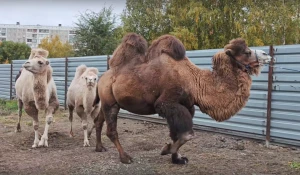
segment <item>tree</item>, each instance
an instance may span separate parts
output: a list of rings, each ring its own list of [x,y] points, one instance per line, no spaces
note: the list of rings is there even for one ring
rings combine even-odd
[[[137,33],[141,35],[149,42],[155,39],[161,35],[170,32],[171,27],[170,22],[166,13],[168,2],[168,0],[126,0],[126,8],[123,13],[121,17],[124,27],[125,32],[133,32]]]
[[[112,7],[106,8],[105,7],[98,13],[91,11],[86,11],[84,14],[80,14],[78,21],[76,24],[77,26],[74,46],[75,50],[77,56],[85,56],[102,55],[106,55],[111,54],[116,47],[121,38],[119,38],[119,32],[121,32],[120,28],[116,27],[116,16],[112,14]]]
[[[4,41],[0,43],[0,63],[11,63],[13,59],[14,60],[17,60],[28,59],[31,51],[31,48],[25,43],[17,43],[10,41]]]
[[[42,40],[38,47],[49,51],[49,58],[55,58],[70,57],[74,55],[72,45],[71,46],[68,42],[64,43],[60,40],[59,36],[56,35],[55,37],[51,38],[47,37]]]
[[[163,34],[172,34],[179,38],[184,44],[187,50],[202,49],[221,48],[233,38],[242,37],[246,40],[249,46],[253,46],[291,44],[296,44],[300,42],[300,0],[295,0],[291,1],[285,0],[275,0],[271,1],[267,0],[243,0],[245,1],[237,0],[126,0],[126,8],[122,20],[124,24],[125,31],[131,31],[136,32],[142,35],[149,41]]]

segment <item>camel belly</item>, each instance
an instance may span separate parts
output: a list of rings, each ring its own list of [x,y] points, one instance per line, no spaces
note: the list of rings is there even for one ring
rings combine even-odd
[[[121,108],[128,111],[132,113],[143,115],[147,115],[154,114],[156,113],[154,108],[153,104],[150,104],[147,102],[142,98],[138,98],[130,96],[126,96],[119,99],[117,99],[117,101]]]

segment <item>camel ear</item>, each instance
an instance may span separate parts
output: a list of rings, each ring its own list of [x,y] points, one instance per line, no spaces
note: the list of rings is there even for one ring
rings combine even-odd
[[[235,55],[234,54],[233,50],[231,49],[226,49],[225,51],[226,55],[231,56]]]
[[[49,61],[46,61],[46,65],[49,65]]]

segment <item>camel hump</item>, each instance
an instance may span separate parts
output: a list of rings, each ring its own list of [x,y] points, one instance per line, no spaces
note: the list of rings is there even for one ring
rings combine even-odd
[[[84,66],[83,64],[79,66],[76,68],[76,71],[74,79],[78,78],[85,72],[87,68],[85,64]]]
[[[144,38],[144,37],[138,34],[134,33],[127,33],[123,38],[121,42],[115,50],[112,57],[109,62],[109,66],[112,68],[118,66],[122,66],[129,63],[136,63],[138,64],[145,54],[148,47],[147,41]]]
[[[31,59],[37,56],[41,56],[45,58],[47,58],[49,54],[50,53],[46,50],[41,48],[34,48],[36,49],[32,49],[31,52],[29,59]]]
[[[160,56],[160,55],[164,53],[176,60],[181,60],[185,58],[186,49],[185,48],[182,42],[174,36],[170,35],[166,34],[168,35],[163,35],[152,42],[152,43],[148,50],[147,55],[147,59],[150,60]]]

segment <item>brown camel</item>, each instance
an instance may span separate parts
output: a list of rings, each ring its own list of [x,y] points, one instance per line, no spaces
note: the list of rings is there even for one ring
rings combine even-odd
[[[126,163],[131,163],[132,159],[123,149],[119,142],[117,130],[117,118],[120,108],[136,114],[145,115],[158,114],[167,120],[170,131],[170,136],[173,142],[165,145],[162,150],[161,155],[171,154],[172,162],[176,164],[186,164],[189,160],[185,157],[181,157],[178,152],[179,148],[194,136],[192,119],[195,111],[194,105],[198,106],[202,112],[207,114],[215,120],[220,122],[228,119],[241,110],[246,104],[250,94],[251,82],[252,84],[251,75],[259,75],[262,66],[269,61],[271,57],[261,50],[250,50],[247,46],[244,40],[240,38],[231,40],[224,48],[224,50],[217,53],[212,57],[213,71],[200,69],[185,56],[185,49],[181,41],[170,35],[163,35],[153,42],[147,51],[140,52],[140,40],[144,40],[141,36],[134,34],[129,34],[124,39],[132,38],[130,42],[123,40],[114,53],[119,53],[118,55],[114,54],[110,63],[117,62],[119,64],[111,64],[111,69],[104,73],[99,80],[98,85],[98,92],[101,103],[101,107],[96,126],[96,134],[97,138],[96,151],[105,151],[101,141],[101,133],[103,122],[106,121],[107,127],[107,135],[115,145],[119,153],[121,162]],[[129,37],[133,35],[136,37]]]

